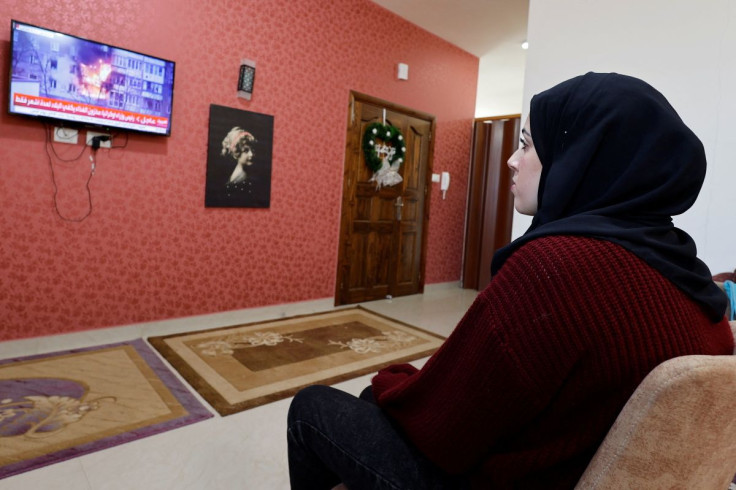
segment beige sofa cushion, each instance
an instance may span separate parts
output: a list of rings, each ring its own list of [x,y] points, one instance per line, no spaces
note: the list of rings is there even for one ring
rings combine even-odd
[[[643,381],[622,411],[577,486],[578,490],[610,490],[666,488],[689,489],[727,489],[736,468],[736,405],[733,401],[736,397],[736,356],[692,356],[672,359],[660,365]]]

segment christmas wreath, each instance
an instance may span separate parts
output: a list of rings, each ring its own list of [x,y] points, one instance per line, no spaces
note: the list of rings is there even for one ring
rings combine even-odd
[[[363,138],[363,149],[367,166],[374,172],[378,172],[382,167],[385,159],[390,166],[399,165],[403,162],[405,151],[403,136],[398,128],[380,123],[371,123],[366,129]],[[382,140],[384,144],[378,146],[376,139]]]

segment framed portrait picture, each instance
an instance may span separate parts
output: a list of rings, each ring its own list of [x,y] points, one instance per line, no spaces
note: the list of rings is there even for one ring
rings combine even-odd
[[[273,116],[216,105],[210,105],[207,169],[205,197],[205,207],[238,207],[269,208],[270,203],[273,127]]]

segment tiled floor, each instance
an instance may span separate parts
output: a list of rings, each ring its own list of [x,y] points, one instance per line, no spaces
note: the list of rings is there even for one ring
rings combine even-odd
[[[286,452],[285,424],[290,398],[224,417],[216,416],[205,421],[11,477],[0,480],[0,490],[68,489],[79,490],[124,490],[220,489],[278,490],[289,488]],[[105,344],[138,338],[310,313],[332,309],[332,299],[321,300],[190,318],[92,331],[73,334],[0,343],[0,359]],[[424,294],[365,303],[364,307],[445,336],[449,334],[475,298],[477,291],[461,289],[454,283],[427,286]],[[357,395],[369,382],[371,374],[335,385],[341,389]],[[427,360],[423,359],[415,363],[418,367]]]

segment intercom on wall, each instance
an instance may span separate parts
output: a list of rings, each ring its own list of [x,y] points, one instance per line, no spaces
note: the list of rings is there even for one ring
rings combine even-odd
[[[450,176],[449,172],[443,172],[441,173],[440,182],[440,189],[442,192],[442,197],[444,201],[446,195],[446,191],[448,190],[450,183]]]

